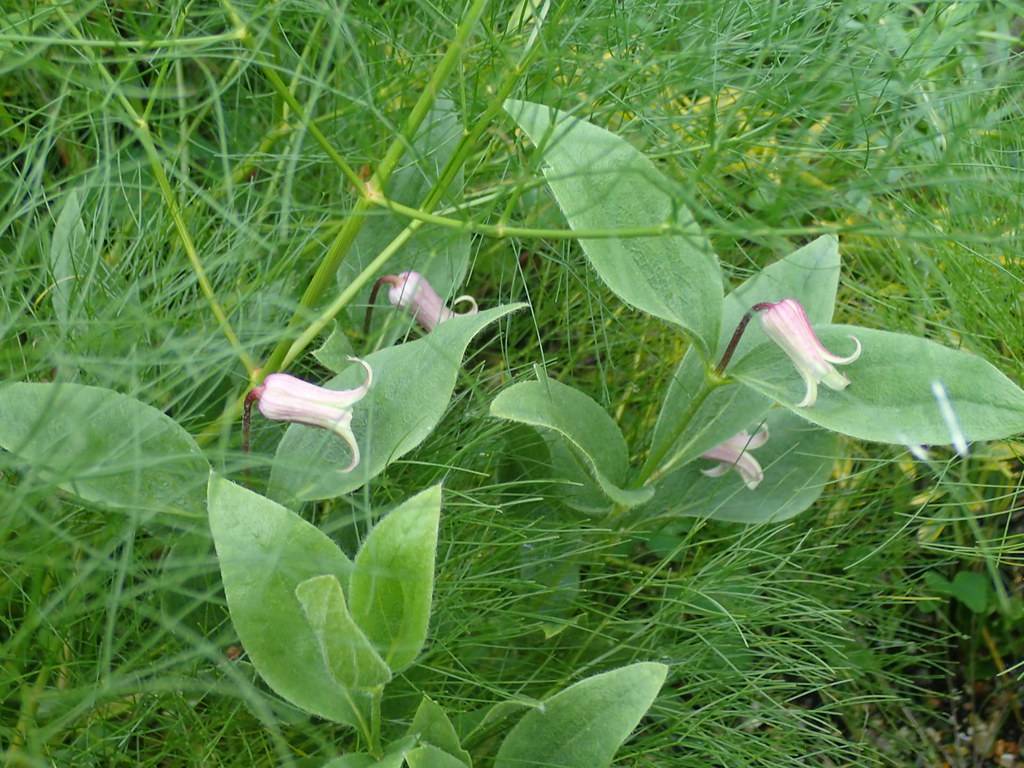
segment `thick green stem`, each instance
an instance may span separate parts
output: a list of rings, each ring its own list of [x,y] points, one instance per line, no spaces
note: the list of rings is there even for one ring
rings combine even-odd
[[[351,301],[362,287],[367,284],[386,261],[422,226],[421,222],[413,221],[401,232],[350,283],[332,304],[325,310],[296,339],[287,349],[282,359],[281,367],[286,367],[297,358],[317,336]],[[219,435],[218,425],[235,420],[244,412],[247,393],[229,404],[220,418],[197,436],[197,442],[201,445],[206,445]]]
[[[345,288],[328,308],[323,311],[291,345],[283,359],[282,364],[285,368],[298,357],[302,352],[353,299],[366,284],[371,281],[376,273],[421,226],[423,222],[413,221],[394,238]]]
[[[330,142],[314,121],[310,119],[292,91],[281,78],[277,71],[264,61],[258,61],[257,64],[264,76],[280,97],[292,110],[335,165],[357,189],[362,190],[363,182],[345,159]],[[235,36],[252,50],[257,51],[257,42],[253,37],[249,29],[236,10],[230,0],[220,0],[235,29]]]
[[[371,712],[370,739],[369,750],[371,754],[379,759],[383,757],[383,751],[381,741],[381,704],[383,689],[378,687],[371,695]]]
[[[511,227],[501,224],[491,225],[443,216],[429,212],[426,205],[421,208],[416,208],[382,197],[377,197],[371,202],[412,219],[460,231],[476,233],[500,239],[510,237],[555,239],[559,240],[578,239],[599,239],[653,237],[669,234],[685,234],[684,230],[668,222],[659,225],[639,227],[610,229],[572,229]]]
[[[284,337],[277,344],[260,372],[260,376],[253,384],[257,383],[265,376],[280,369],[287,354],[292,345],[295,331],[302,321],[304,316],[315,304],[319,298],[334,281],[335,272],[343,257],[347,254],[359,233],[365,220],[365,212],[370,205],[365,198],[360,198],[329,248],[325,257],[311,279],[300,301],[300,305],[288,323]]]
[[[301,321],[304,309],[312,306],[316,298],[333,283],[334,275],[344,256],[351,247],[365,220],[367,209],[373,204],[381,205],[381,200],[373,197],[380,190],[379,181],[381,174],[379,169],[374,181],[359,188],[363,196],[358,199],[354,210],[340,226],[326,256],[311,280],[281,342],[277,345],[257,377],[253,377],[253,384],[266,375],[279,369],[286,359],[290,362],[311,340],[311,328],[323,328],[351,298],[342,303],[342,296],[293,342],[289,340],[289,334]],[[531,44],[520,58],[516,66],[510,68],[496,90],[495,98],[470,131],[462,137],[453,155],[421,207],[425,212],[431,212],[437,206],[477,142],[490,125],[539,48]],[[418,115],[417,129],[432,105],[438,89],[453,65],[473,26],[483,11],[487,0],[477,0],[464,19],[452,45],[431,81],[436,84],[425,108],[417,110],[409,118]],[[227,406],[221,417],[196,438],[202,446],[220,435],[219,425],[238,417],[244,405],[244,396]],[[395,158],[386,165],[383,161],[381,166],[389,175],[400,158],[406,142],[398,139],[386,156]],[[422,222],[415,220],[398,237],[408,237]],[[368,278],[365,271],[352,282],[362,287]],[[379,257],[369,266],[376,268],[387,259]]]
[[[724,384],[724,380],[706,373],[700,389],[691,399],[669,439],[664,442],[662,447],[657,450],[652,450],[641,470],[636,485],[645,485],[655,481],[671,469],[678,460],[682,452],[678,450],[667,462],[665,459],[669,452],[691,423],[704,402],[713,390]]]
[[[509,68],[496,90],[494,98],[469,132],[462,137],[455,151],[443,170],[439,179],[421,207],[425,211],[433,211],[480,138],[491,125],[493,120],[503,107],[504,103],[541,48],[535,44],[543,21],[543,16],[538,18],[525,47],[515,65]]]
[[[441,87],[458,60],[471,32],[485,9],[488,0],[474,0],[457,30],[451,44],[410,113],[402,134],[392,142],[373,177],[361,190],[362,196],[358,199],[345,224],[335,238],[310,281],[281,339],[256,377],[253,384],[281,366],[292,345],[292,334],[305,315],[318,301],[321,296],[333,282],[338,268],[350,250],[366,219],[366,214],[372,203],[370,198],[382,189],[432,106]]]

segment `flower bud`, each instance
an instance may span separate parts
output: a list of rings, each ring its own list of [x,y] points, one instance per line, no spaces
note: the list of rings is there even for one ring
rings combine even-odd
[[[388,298],[392,305],[407,310],[428,333],[439,324],[462,314],[476,314],[478,305],[471,296],[466,295],[455,298],[453,305],[462,302],[470,302],[470,308],[464,313],[456,313],[446,307],[442,299],[422,274],[412,271],[405,271],[396,276],[389,276]]]

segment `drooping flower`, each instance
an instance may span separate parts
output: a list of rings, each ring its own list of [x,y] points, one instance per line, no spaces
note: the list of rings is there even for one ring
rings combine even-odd
[[[385,284],[389,286],[388,297],[392,305],[406,310],[428,332],[434,329],[437,325],[457,316],[477,314],[478,308],[475,299],[468,295],[459,296],[452,302],[453,306],[462,303],[469,303],[469,308],[465,312],[457,313],[445,306],[444,302],[424,276],[414,271],[406,271],[396,275],[385,275],[378,280],[378,285]],[[372,305],[376,292],[376,285],[370,301]]]
[[[372,383],[373,375],[371,367],[360,358],[348,357],[350,361],[359,363],[366,370],[366,378],[363,384],[353,389],[345,390],[331,390],[283,373],[274,373],[267,376],[262,383],[251,391],[247,398],[247,407],[254,401],[258,402],[258,409],[266,418],[297,423],[329,430],[343,439],[349,447],[352,456],[350,464],[341,471],[349,472],[357,466],[360,460],[359,448],[351,428],[352,407],[366,395]]]
[[[764,445],[769,436],[767,428],[763,427],[752,437],[745,429],[701,455],[702,458],[718,461],[718,465],[710,469],[702,470],[702,474],[711,477],[718,477],[733,469],[740,475],[748,489],[755,490],[763,479],[762,467],[750,451]]]
[[[755,308],[759,311],[761,324],[765,331],[783,350],[795,365],[806,385],[806,394],[797,407],[810,407],[816,402],[818,381],[833,390],[844,390],[850,383],[846,377],[837,371],[833,364],[849,364],[858,359],[861,353],[861,344],[855,336],[850,337],[856,345],[855,351],[847,357],[836,356],[826,349],[816,335],[802,305],[794,299],[789,298],[773,303],[758,304]]]

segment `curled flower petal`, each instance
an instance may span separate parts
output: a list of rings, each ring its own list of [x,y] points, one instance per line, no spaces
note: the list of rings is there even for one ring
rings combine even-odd
[[[745,444],[745,449],[749,451],[759,448],[767,442],[769,438],[769,433],[766,426],[762,426]],[[741,432],[740,435],[746,435],[746,432]]]
[[[763,427],[753,437],[745,430],[738,433],[701,455],[700,457],[720,462],[717,466],[701,471],[705,476],[718,477],[723,475],[731,469],[736,471],[741,477],[748,489],[755,490],[764,478],[762,467],[750,451],[765,444],[769,436],[767,428]]]
[[[826,349],[816,335],[802,305],[794,299],[783,299],[782,301],[755,306],[760,312],[761,324],[765,331],[783,350],[795,365],[805,383],[806,389],[804,398],[798,403],[798,407],[810,407],[816,402],[818,382],[836,391],[846,388],[851,382],[835,368],[833,364],[849,364],[858,359],[862,350],[859,340],[851,336],[856,348],[852,354],[844,357],[836,355]]]
[[[719,477],[725,475],[732,467],[729,463],[721,462],[712,468],[701,470],[702,474],[709,477]],[[711,457],[705,456],[703,458],[709,458]]]
[[[475,298],[469,295],[462,295],[452,300],[452,308],[461,303],[467,303],[471,306],[466,311],[456,313],[453,309],[452,315],[460,316],[475,315],[478,311],[478,306]]]

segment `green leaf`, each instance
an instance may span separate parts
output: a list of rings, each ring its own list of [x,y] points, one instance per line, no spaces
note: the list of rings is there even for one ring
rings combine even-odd
[[[928,587],[935,593],[947,596],[951,595],[951,582],[936,571],[930,570],[924,573],[923,578]]]
[[[599,404],[580,391],[546,377],[540,381],[521,382],[504,390],[492,401],[490,412],[492,416],[549,430],[564,438],[574,451],[573,456],[584,463],[590,476],[604,495],[614,503],[629,507],[635,506],[650,498],[653,489],[628,490],[623,487],[628,469],[628,450],[619,428]]]
[[[466,766],[472,765],[471,756],[466,750],[462,749],[459,738],[451,721],[441,707],[428,697],[424,696],[418,708],[408,732],[410,736],[417,737],[420,742],[432,745],[450,755]]]
[[[580,119],[541,104],[508,99],[503,106],[537,146],[545,164],[545,178],[573,230],[606,230],[664,226],[679,228],[683,233],[643,237],[580,238],[580,244],[600,278],[626,303],[692,332],[701,348],[708,353],[718,335],[722,301],[721,275],[716,256],[683,202],[674,183],[662,175],[651,161],[624,139]]]
[[[279,499],[315,500],[339,496],[361,487],[392,463],[418,446],[430,433],[444,414],[453,392],[462,358],[471,339],[490,323],[525,305],[518,304],[494,308],[471,316],[452,318],[419,340],[380,350],[364,358],[374,371],[373,384],[367,396],[354,406],[352,426],[361,452],[361,462],[351,473],[340,472],[349,462],[347,445],[331,432],[301,425],[291,425],[279,445],[271,474],[270,495]],[[357,364],[326,383],[329,389],[353,388],[364,380],[365,372]]]
[[[264,681],[279,695],[307,711],[329,720],[355,725],[358,720],[359,695],[336,683],[327,665],[320,642],[311,628],[295,591],[300,584],[316,576],[331,575],[345,586],[354,566],[329,537],[291,511],[254,492],[211,474],[209,484],[209,519],[217,551],[224,588],[233,623],[246,652]]]
[[[557,490],[559,501],[572,509],[592,515],[606,515],[614,508],[614,503],[596,479],[588,461],[569,441],[556,432],[549,430],[542,430],[540,434],[548,449],[548,472],[543,479],[553,479],[558,486]]]
[[[385,189],[388,198],[405,205],[419,207],[431,190],[454,153],[463,134],[462,124],[452,101],[439,96],[419,129],[403,165],[392,174]],[[414,270],[422,273],[442,298],[450,299],[465,277],[469,262],[471,235],[468,231],[425,225],[407,242],[381,273]],[[382,208],[372,211],[337,273],[339,287],[347,286],[409,223],[409,218]],[[390,308],[386,298],[381,297],[373,314],[373,330],[383,329],[383,343],[388,344],[411,327],[412,321],[408,315]],[[367,284],[349,306],[348,314],[353,324],[362,327],[372,285]],[[441,201],[444,205],[459,205],[462,201],[463,173],[460,168]]]
[[[852,384],[839,393],[820,386],[816,403],[808,408],[796,408],[804,393],[804,384],[792,363],[775,344],[759,346],[735,366],[733,373],[738,380],[820,426],[864,440],[907,445],[953,444],[958,432],[968,441],[1001,439],[1024,431],[1024,392],[988,362],[970,353],[954,350],[918,337],[853,326],[827,325],[815,329],[825,347],[836,354],[847,354],[854,346],[848,336],[857,336],[864,348],[859,360],[840,368]],[[957,424],[948,424],[932,385],[942,383]]]
[[[991,595],[991,581],[985,574],[971,571],[959,571],[953,579],[951,592],[953,596],[973,612],[979,614],[985,613],[989,607]]]
[[[992,595],[992,589],[990,580],[986,575],[972,571],[958,571],[951,582],[933,571],[929,571],[924,574],[925,580],[933,592],[953,597],[973,612],[978,614],[985,613],[989,608]]]
[[[159,577],[161,585],[159,596],[163,622],[200,634],[211,642],[219,643],[221,635],[226,635],[223,642],[228,643],[235,641],[227,620],[227,609],[221,596],[222,585],[213,542],[206,517],[194,521],[202,529],[185,529],[181,526],[176,526],[174,541],[161,559]]]
[[[538,700],[509,700],[486,706],[470,712],[464,713],[457,717],[458,729],[464,743],[471,744],[477,744],[500,725],[514,715],[521,713],[522,709],[535,708],[542,705]]]
[[[709,395],[685,429],[680,421],[688,404],[700,389],[704,379],[704,365],[695,352],[688,349],[669,385],[652,438],[651,456],[663,455],[674,458],[673,466],[682,466],[741,430],[759,422],[771,405],[770,399],[736,383],[717,388]],[[837,238],[826,234],[770,265],[744,282],[724,298],[721,333],[714,358],[720,358],[742,316],[756,303],[791,298],[797,299],[805,308],[813,323],[829,323],[832,318],[840,273],[840,258]],[[749,327],[737,348],[733,360],[739,360],[748,351],[756,346],[771,342],[757,327]]]
[[[668,670],[666,666],[656,663],[639,663],[591,677],[573,685],[544,702],[542,706],[527,713],[507,735],[498,752],[493,768],[522,768],[541,766],[548,768],[603,768],[610,765],[617,751],[652,704],[664,682]]]
[[[70,303],[77,274],[75,264],[87,242],[87,234],[82,218],[80,195],[76,189],[72,189],[67,194],[55,225],[50,245],[49,259],[53,282],[50,292],[55,315],[62,330],[67,333],[70,317]]]
[[[312,354],[324,367],[336,373],[340,373],[352,364],[347,358],[355,354],[351,341],[341,328],[335,323],[329,336]]]
[[[409,768],[467,768],[468,764],[451,755],[447,752],[429,744],[425,744],[412,750],[406,754],[405,758]]]
[[[363,632],[350,615],[341,585],[336,576],[328,574],[314,577],[302,582],[296,587],[295,594],[322,650],[324,661],[336,680],[345,687],[370,690],[384,685],[392,679],[390,671]]]
[[[751,452],[764,469],[764,479],[755,490],[746,487],[738,473],[731,471],[720,477],[706,477],[701,471],[715,467],[717,462],[698,459],[669,474],[657,484],[654,498],[639,511],[646,517],[691,516],[746,523],[777,522],[788,519],[807,509],[818,499],[829,480],[838,450],[838,438],[834,433],[815,427],[784,409],[774,409],[764,418],[770,435],[767,443]],[[755,422],[744,426],[752,432],[759,424]]]
[[[68,383],[15,383],[0,387],[0,445],[41,473],[44,478],[85,501],[113,508],[153,511],[196,517],[205,517],[205,483],[210,467],[192,437],[174,420],[162,412],[131,397],[104,388]]]
[[[413,662],[425,642],[428,627],[433,588],[434,568],[441,500],[441,486],[437,485],[416,495],[391,512],[373,528],[356,557],[349,590],[351,614],[392,670],[397,673]]]

